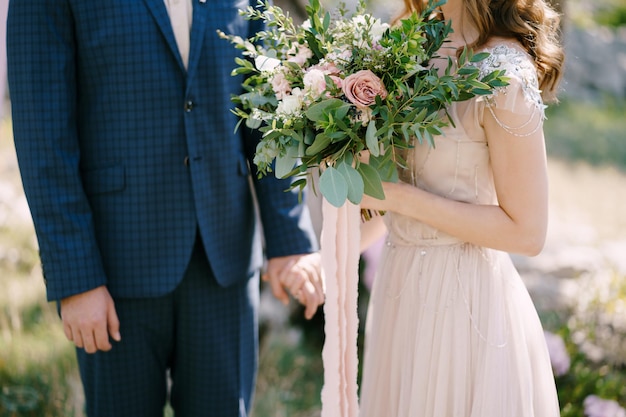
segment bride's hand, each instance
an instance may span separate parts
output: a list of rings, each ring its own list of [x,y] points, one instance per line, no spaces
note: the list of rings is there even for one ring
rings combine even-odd
[[[385,195],[385,199],[381,200],[364,194],[360,205],[362,209],[366,209],[380,211],[393,211],[394,204],[394,191],[399,187],[399,183],[386,182],[382,182],[383,190]]]
[[[285,304],[289,303],[287,292],[295,299],[305,306],[305,317],[308,319],[312,318],[318,308],[324,301],[324,285],[321,272],[321,258],[319,253],[311,253],[311,254],[287,256],[283,257],[273,258],[268,261],[268,269],[263,279],[270,282],[274,295]]]
[[[380,211],[387,211],[385,200],[380,200],[370,196],[364,195],[360,205],[362,209],[366,209]]]

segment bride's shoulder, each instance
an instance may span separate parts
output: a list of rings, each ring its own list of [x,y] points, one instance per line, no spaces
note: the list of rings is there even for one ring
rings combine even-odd
[[[502,38],[494,38],[481,48],[480,52],[486,52],[490,55],[480,63],[480,67],[481,71],[489,72],[500,69],[507,70],[509,76],[524,76],[537,79],[537,69],[533,60],[529,54],[522,45],[515,41]]]
[[[530,55],[518,41],[501,38],[493,38],[477,52],[487,52],[489,55],[483,60],[477,63],[482,76],[498,70],[504,70],[504,75],[508,80],[509,85],[503,89],[507,90],[520,90],[526,102],[540,108],[544,108],[539,87],[537,68],[534,61]]]

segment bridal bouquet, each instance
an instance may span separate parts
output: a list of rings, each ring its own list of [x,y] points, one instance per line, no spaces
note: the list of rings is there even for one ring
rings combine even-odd
[[[416,13],[392,27],[367,13],[363,1],[352,14],[342,5],[332,14],[322,8],[318,0],[310,0],[307,10],[308,19],[297,27],[289,15],[266,1],[239,12],[246,19],[263,20],[267,29],[249,39],[218,32],[242,51],[245,58],[237,59],[233,75],[245,74],[244,93],[232,98],[237,105],[233,112],[249,127],[263,132],[254,161],[261,176],[273,171],[277,177],[299,177],[291,186],[303,188],[307,183],[311,168],[320,169],[319,190],[332,205],[339,207],[347,200],[358,205],[364,193],[379,199],[384,198],[381,181],[397,181],[398,167],[404,164],[399,150],[409,148],[415,139],[435,146],[435,136],[442,133],[441,128],[451,123],[445,108],[452,102],[492,93],[494,88],[507,85],[502,71],[481,75],[476,64],[486,58],[486,53],[474,54],[465,49],[456,62],[449,58],[444,72],[440,75],[431,62],[451,31],[450,23],[437,18],[437,9],[442,3],[432,1],[422,14]],[[368,152],[367,164],[360,158],[364,152]]]

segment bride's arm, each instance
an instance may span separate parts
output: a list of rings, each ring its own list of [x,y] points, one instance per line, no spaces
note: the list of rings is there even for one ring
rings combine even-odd
[[[538,111],[530,115],[522,115],[494,108],[492,113],[486,109],[483,122],[488,142],[499,205],[478,205],[446,199],[404,183],[384,183],[385,200],[378,200],[365,196],[361,207],[373,209],[394,211],[414,218],[467,242],[509,252],[533,256],[540,252],[544,244],[547,226],[547,207],[548,193],[544,136],[541,127],[543,113]],[[521,135],[501,126],[528,126],[529,132]]]
[[[360,252],[362,253],[379,240],[383,236],[387,233],[387,229],[385,224],[381,215],[374,215],[370,220],[362,222],[360,230],[361,231],[360,248]]]

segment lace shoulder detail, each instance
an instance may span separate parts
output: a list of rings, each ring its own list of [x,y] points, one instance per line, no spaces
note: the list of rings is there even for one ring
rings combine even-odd
[[[545,118],[545,109],[538,83],[537,71],[529,55],[517,48],[504,44],[499,44],[494,47],[484,50],[490,54],[486,59],[477,64],[482,77],[495,70],[505,70],[504,76],[508,78],[509,85],[497,88],[492,95],[483,97],[486,106],[499,124],[508,132],[516,136],[527,136],[533,133],[541,127]],[[521,115],[525,114],[529,116],[528,122],[520,126],[511,126],[506,124],[494,114],[494,109],[507,110]],[[531,122],[534,128],[528,129]]]
[[[479,64],[480,75],[483,76],[495,70],[506,69],[505,76],[516,80],[520,83],[526,102],[539,109],[545,109],[541,95],[541,91],[539,88],[536,68],[527,54],[517,49],[504,44],[500,44],[486,51],[491,55]],[[506,94],[507,87],[503,87],[496,90],[494,95],[501,94]]]

